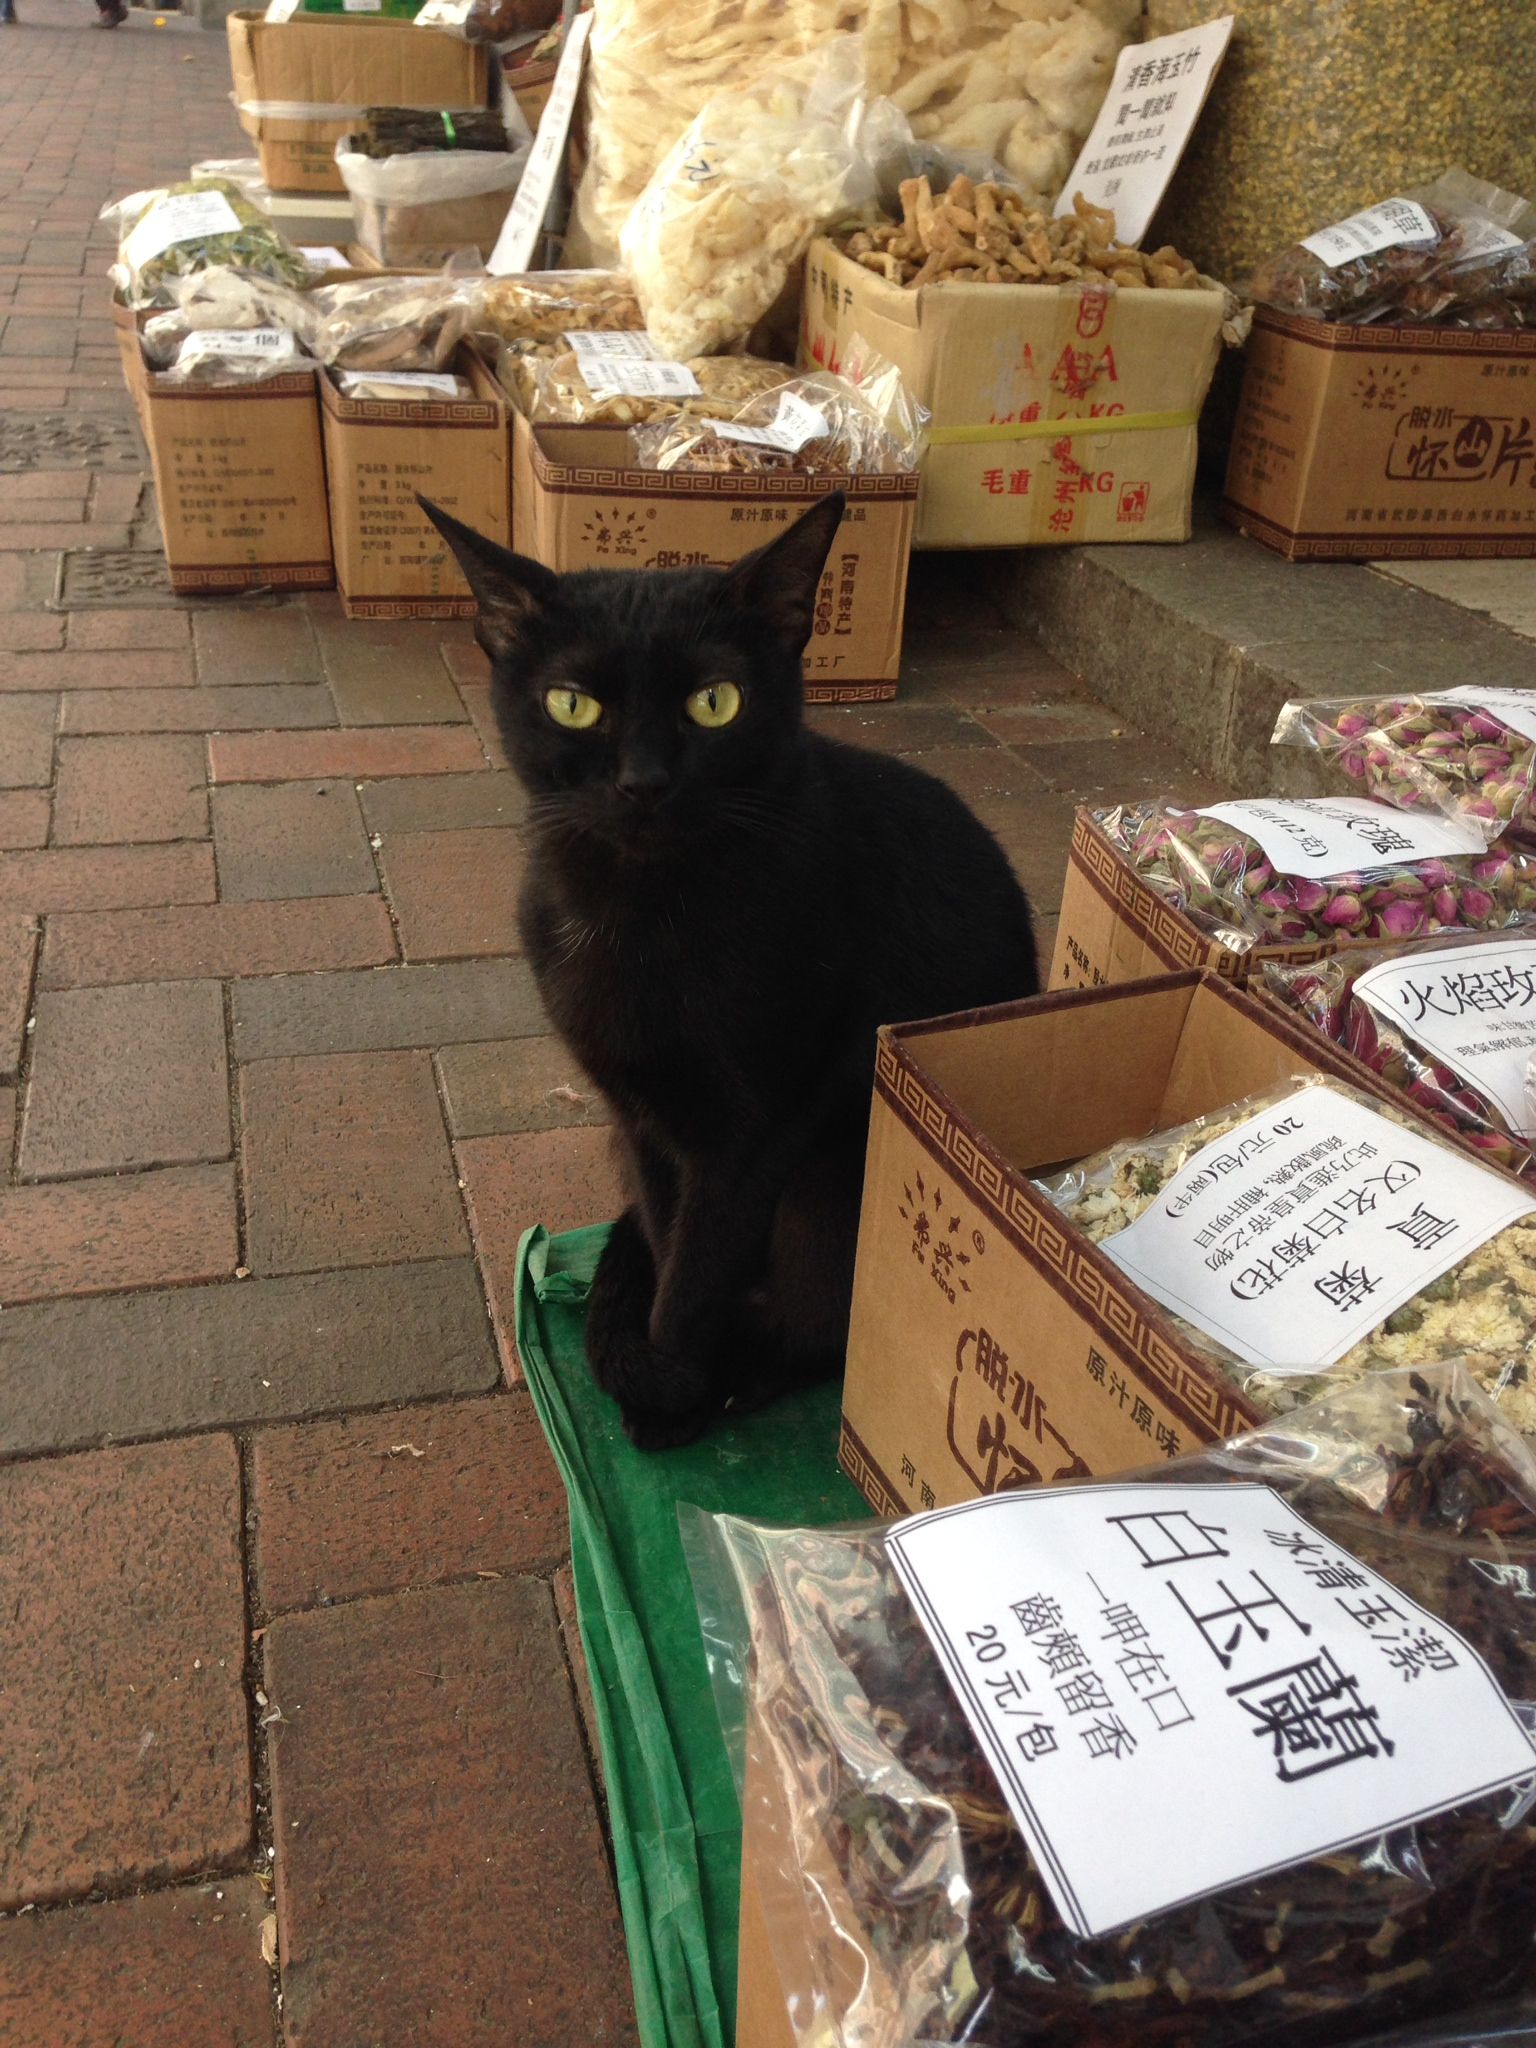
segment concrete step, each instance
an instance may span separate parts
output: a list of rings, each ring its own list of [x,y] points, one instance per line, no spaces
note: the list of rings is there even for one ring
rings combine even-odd
[[[1006,616],[1029,630],[1104,701],[1216,778],[1253,794],[1337,794],[1340,786],[1309,752],[1269,744],[1276,715],[1287,699],[1442,689],[1467,683],[1536,687],[1536,642],[1482,614],[1360,564],[1290,564],[1222,524],[1209,504],[1198,505],[1193,539],[1183,546],[1130,545],[1028,550],[1009,557],[998,587]],[[1536,584],[1536,562],[1525,565]]]

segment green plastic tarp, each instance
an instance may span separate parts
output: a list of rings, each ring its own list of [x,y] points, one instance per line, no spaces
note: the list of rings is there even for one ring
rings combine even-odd
[[[517,1354],[568,1491],[576,1605],[593,1691],[620,1897],[643,2048],[729,2048],[733,2040],[740,1844],[740,1809],[713,1698],[676,1517],[680,1502],[777,1523],[816,1525],[867,1518],[869,1509],[836,1466],[840,1390],[833,1382],[798,1393],[678,1451],[639,1453],[625,1439],[615,1406],[591,1382],[583,1352],[584,1305],[608,1229],[600,1225],[552,1237],[538,1227],[520,1245],[515,1309]]]

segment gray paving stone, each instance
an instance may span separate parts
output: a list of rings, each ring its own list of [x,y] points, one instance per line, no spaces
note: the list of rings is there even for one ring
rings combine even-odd
[[[456,829],[518,824],[526,817],[527,803],[522,786],[513,773],[502,771],[402,777],[363,783],[359,789],[369,830],[386,836],[393,832]]]
[[[443,660],[438,629],[429,622],[333,621],[318,616],[314,622],[331,688],[344,725],[386,725],[466,722],[468,717]]]
[[[59,1301],[9,1309],[0,1319],[0,1457],[256,1422],[279,1421],[488,1388],[497,1381],[499,1370],[472,1260],[464,1258]]]
[[[362,894],[379,889],[379,881],[354,788],[348,780],[257,785],[223,785],[212,790],[213,832],[221,898],[228,900],[285,899]]]
[[[529,968],[521,960],[491,959],[241,980],[232,990],[234,1054],[240,1060],[347,1051],[383,1050],[531,1036],[548,1029]]]

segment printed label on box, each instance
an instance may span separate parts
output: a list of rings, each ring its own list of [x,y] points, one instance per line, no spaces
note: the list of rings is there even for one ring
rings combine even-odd
[[[1529,1133],[1525,1077],[1536,1049],[1536,941],[1504,938],[1485,945],[1414,951],[1411,957],[1382,962],[1357,978],[1352,992],[1379,1016],[1401,1028],[1436,1059],[1494,1103],[1515,1133]]]
[[[1408,813],[1368,799],[1239,800],[1200,808],[1198,815],[1217,818],[1253,838],[1279,874],[1322,880],[1388,864],[1409,863],[1424,859],[1472,856],[1486,852],[1486,836],[1471,822],[1440,815]]]
[[[1387,1317],[1536,1205],[1517,1184],[1328,1085],[1316,1084],[1246,1119],[1193,1154],[1134,1223],[1101,1244],[1102,1251],[1149,1295],[1255,1367],[1309,1374],[1338,1360]]]
[[[239,233],[242,224],[226,196],[220,191],[205,191],[170,195],[152,204],[122,244],[122,259],[136,271],[176,244],[211,236]]]
[[[686,397],[702,395],[698,378],[682,363],[661,358],[648,334],[631,332],[569,332],[562,337],[576,355],[579,371],[594,399],[605,399],[616,395],[650,397]]]
[[[1300,244],[1331,269],[1394,246],[1410,246],[1439,240],[1440,232],[1431,216],[1420,204],[1398,196],[1365,209],[1336,224],[1302,239]]]
[[[1083,1485],[994,1496],[897,1523],[886,1540],[890,1557],[1063,1919],[1084,1939],[1377,1836],[1531,1777],[1536,1765],[1532,1738],[1476,1651],[1436,1615],[1319,1531],[1266,1484]],[[1220,1814],[1221,1825],[1191,1826],[1191,1814]]]

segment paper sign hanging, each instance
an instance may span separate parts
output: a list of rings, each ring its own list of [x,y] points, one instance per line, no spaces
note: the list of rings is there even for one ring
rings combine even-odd
[[[502,276],[527,271],[534,254],[561,165],[577,96],[587,43],[594,18],[589,10],[579,14],[571,21],[550,93],[539,122],[529,159],[487,267],[491,275]]]

